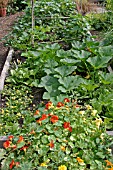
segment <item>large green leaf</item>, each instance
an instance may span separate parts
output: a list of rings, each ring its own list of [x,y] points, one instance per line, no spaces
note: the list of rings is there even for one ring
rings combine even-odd
[[[113,83],[113,73],[100,73],[101,77],[101,82],[104,84],[109,84]]]
[[[41,81],[39,85],[37,86],[40,87],[45,87],[46,88],[48,86],[53,86],[53,88],[57,88],[57,87],[59,84],[58,80],[56,80],[58,79],[52,76],[47,75],[47,76],[41,78]]]
[[[105,57],[109,56],[113,56],[113,46],[110,45],[108,46],[99,47],[99,52],[101,56],[107,56]]]
[[[58,67],[54,70],[63,77],[65,77],[70,74],[74,71],[76,71],[74,70],[78,67],[74,66],[64,66],[66,65]],[[55,77],[56,77],[56,76],[55,75]]]
[[[81,61],[79,60],[70,58],[67,58],[59,60],[64,63],[70,65],[68,64],[73,65],[74,65],[79,62]]]
[[[95,84],[93,81],[89,80],[85,80],[82,84],[81,87],[83,87],[87,90],[89,91],[93,91],[95,88],[99,87],[99,84]]]
[[[55,67],[59,64],[54,60],[50,59],[48,59],[46,64],[45,65],[44,69],[45,73],[49,75],[49,74],[54,73],[54,71]]]
[[[72,50],[73,54],[73,58],[74,57],[83,61],[87,61],[86,60],[89,56],[90,54],[91,53],[83,50],[80,51],[76,50]]]
[[[41,80],[41,82],[38,87],[44,87],[47,91],[46,93],[45,91],[43,98],[46,99],[51,99],[51,97],[55,97],[61,93],[60,89],[59,91],[58,89],[59,85],[60,85],[57,78],[56,78],[52,76],[46,75],[48,76],[43,77]]]
[[[72,56],[72,54],[71,50],[67,51],[64,51],[63,49],[61,49],[57,51],[57,56],[61,58],[65,58],[71,56]]]
[[[22,148],[25,144],[25,142],[23,141],[17,144],[17,148]]]
[[[73,41],[72,44],[72,46],[73,48],[78,50],[83,49],[83,44],[81,42],[77,41]]]
[[[58,89],[62,91],[62,92],[66,92],[74,89],[80,85],[82,82],[83,84],[83,79],[78,76],[69,76],[67,77],[61,78],[58,80],[61,85]]]
[[[109,61],[112,57],[113,56],[106,56],[108,57],[104,56],[102,57],[98,56],[94,56],[96,57],[91,57],[87,59],[87,63],[88,62],[95,68],[93,69],[98,69],[106,67]]]

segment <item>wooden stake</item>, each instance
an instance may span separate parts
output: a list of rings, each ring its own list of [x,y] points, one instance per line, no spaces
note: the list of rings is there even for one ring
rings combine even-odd
[[[31,0],[32,12],[32,33],[31,42],[34,47],[34,32],[33,34],[35,24],[34,13],[34,0]]]

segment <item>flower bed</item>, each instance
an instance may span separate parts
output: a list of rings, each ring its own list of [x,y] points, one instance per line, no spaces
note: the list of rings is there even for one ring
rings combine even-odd
[[[19,169],[23,170],[27,169],[34,170],[50,170],[74,170],[72,169],[79,170],[96,169],[103,170],[103,169],[107,170],[113,167],[113,165],[111,162],[113,158],[112,157],[110,146],[112,139],[107,135],[104,123],[98,114],[96,110],[93,110],[91,106],[87,104],[85,107],[79,106],[76,100],[71,102],[69,98],[65,98],[63,103],[59,102],[54,106],[52,102],[48,102],[46,105],[42,104],[35,112],[25,116],[22,128],[17,128],[13,134],[13,136],[11,130],[9,133],[8,139],[3,145],[5,149],[2,150],[4,160],[3,169]]]

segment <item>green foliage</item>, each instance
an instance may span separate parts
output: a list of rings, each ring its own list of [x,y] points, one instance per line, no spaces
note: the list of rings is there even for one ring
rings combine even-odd
[[[6,87],[5,85],[4,91],[2,93],[2,98],[4,98],[5,102],[5,108],[0,108],[0,134],[4,135],[3,134],[3,133],[8,131],[9,129],[13,131],[12,132],[13,134],[18,127],[18,126],[17,122],[22,121],[22,120],[26,114],[29,114],[30,110],[29,111],[30,104],[32,107],[32,103],[33,97],[31,94],[31,90],[27,87],[23,86],[23,87],[18,86],[14,87],[7,85]]]
[[[56,53],[59,48],[60,50],[60,46],[58,44],[55,44],[51,45],[47,45],[43,47],[43,46],[38,48],[37,51],[29,51],[25,53],[21,54],[27,58],[25,62],[22,64],[21,62],[18,66],[16,65],[15,69],[12,69],[11,72],[11,76],[12,78],[9,77],[7,80],[7,82],[11,82],[15,84],[15,85],[18,84],[18,86],[22,84],[27,85],[33,87],[38,87],[38,85],[40,81],[41,77],[43,77],[45,74],[43,70],[44,66],[48,59],[54,59],[58,61],[57,56],[56,58]]]
[[[100,31],[105,30],[108,28],[108,24],[109,26],[113,23],[109,21],[110,15],[107,15],[109,14],[102,12],[104,13],[91,13],[86,15],[86,17],[92,27],[92,29]]]
[[[112,50],[110,46],[104,47],[95,47],[96,54],[92,54],[91,50],[94,51],[94,49],[91,49],[89,53],[87,50],[78,50],[77,48],[78,42],[77,45],[74,41],[73,46],[72,50],[66,51],[62,50],[58,50],[57,55],[60,60],[60,63],[57,62],[52,60],[47,60],[47,62],[45,65],[43,70],[45,71],[46,75],[46,76],[42,78],[40,83],[38,87],[43,87],[45,88],[47,92],[45,92],[43,97],[46,99],[51,99],[54,103],[59,98],[60,94],[64,94],[71,95],[72,97],[76,96],[82,101],[87,101],[91,102],[94,107],[95,108],[103,115],[105,116],[112,117],[111,110],[113,109],[112,105],[113,105],[112,97],[110,95],[112,92],[112,83],[113,85],[112,77],[113,77],[111,73],[107,73],[107,69],[108,63],[112,58],[111,53]],[[101,102],[105,99],[101,100],[100,96],[104,94],[107,90],[108,96],[106,95],[105,100],[106,98],[105,102]],[[98,100],[98,104],[97,104],[93,102]],[[92,43],[91,44],[91,48],[93,48]],[[88,47],[86,48],[89,48],[89,44],[88,42]],[[52,62],[52,68],[50,62]],[[96,45],[95,42],[94,45]]]
[[[57,102],[62,94],[64,97],[69,96],[73,98],[77,97],[82,103],[87,102],[92,104],[95,109],[97,109],[100,114],[105,117],[113,118],[112,112],[113,106],[113,102],[111,94],[113,90],[112,86],[113,84],[112,78],[112,74],[108,72],[108,66],[112,58],[113,51],[111,45],[107,46],[100,46],[100,44],[96,42],[91,41],[87,41],[83,43],[73,41],[71,49],[66,51],[61,48],[58,44],[46,45],[38,48],[37,51],[30,51],[22,54],[27,57],[26,61],[22,64],[20,64],[16,70],[11,70],[11,77],[8,78],[7,81],[13,83],[14,85],[18,84],[18,86],[22,84],[27,85],[33,87],[40,87],[45,89],[46,91],[43,96],[44,99],[50,100],[55,103]],[[107,92],[104,102],[104,97],[100,97]],[[98,100],[98,105],[97,103]]]
[[[113,12],[113,1],[111,0],[106,0],[106,6],[108,10],[112,10]]]
[[[7,12],[8,14],[12,14],[18,11],[20,11],[24,9],[25,9],[26,5],[27,5],[25,1],[23,0],[10,0],[8,5],[7,8]]]
[[[109,43],[107,39],[99,43],[95,41],[92,38],[89,32],[90,27],[85,17],[76,14],[75,7],[75,3],[72,3],[72,0],[60,0],[46,1],[36,1],[35,6],[35,11],[36,19],[34,31],[31,30],[31,10],[29,3],[24,16],[17,24],[16,24],[12,33],[12,39],[9,40],[9,44],[15,48],[23,51],[22,56],[25,56],[25,62],[18,61],[18,65],[14,65],[10,72],[10,77],[6,80],[10,85],[5,87],[1,97],[5,99],[5,107],[0,109],[0,131],[1,135],[7,135],[8,139],[4,145],[4,149],[0,150],[0,161],[2,161],[2,170],[8,169],[23,170],[77,170],[85,170],[89,169],[94,170],[98,169],[101,170],[107,170],[113,168],[113,159],[110,148],[112,139],[106,133],[106,128],[111,129],[113,128],[112,122],[113,120],[113,74],[108,72],[108,66],[111,66],[113,55],[113,51],[112,44]],[[32,87],[38,88],[42,87],[45,91],[42,99],[51,100],[44,106],[43,102],[39,105],[33,105]],[[31,37],[33,34],[35,42],[33,47],[31,45]],[[86,105],[90,103],[93,106]],[[110,21],[109,24],[112,20],[109,16]]]
[[[25,15],[18,22],[14,27],[13,31],[12,31],[10,39],[7,43],[14,47],[15,48],[22,50],[31,49],[31,36],[34,36],[34,48],[38,48],[36,47],[40,44],[37,43],[44,43],[59,42],[62,46],[66,48],[70,48],[70,43],[73,39],[82,41],[88,37],[90,37],[90,35],[89,31],[90,27],[88,23],[85,18],[78,14],[76,14],[75,5],[75,4],[72,0],[58,1],[54,1],[50,0],[52,1],[36,1],[35,4],[34,12],[35,18],[35,24],[34,29],[32,32],[31,25],[31,5],[29,5],[25,11]]]

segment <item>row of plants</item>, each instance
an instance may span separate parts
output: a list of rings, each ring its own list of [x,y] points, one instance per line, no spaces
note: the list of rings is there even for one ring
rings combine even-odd
[[[67,96],[71,96],[73,99],[75,95],[80,103],[90,103],[98,112],[103,117],[105,121],[109,122],[108,128],[112,129],[112,121],[113,117],[112,113],[113,107],[113,103],[112,99],[113,97],[112,93],[113,89],[112,88],[112,84],[113,74],[108,72],[108,67],[112,60],[112,45],[106,46],[102,46],[97,42],[90,41],[82,42],[77,42],[73,41],[71,49],[66,51],[59,46],[58,44],[46,45],[37,49],[37,51],[29,51],[23,54],[27,58],[25,62],[20,64],[17,68],[11,70],[11,77],[7,78],[7,82],[14,84],[14,86],[18,85],[26,85],[31,87],[44,88],[46,91],[43,96],[44,99],[51,100],[52,102],[56,102],[60,99]],[[106,97],[105,95],[106,92]]]
[[[113,107],[113,94],[112,84],[113,75],[109,71],[108,66],[111,66],[112,62],[112,44],[105,43],[105,40],[101,42],[96,42],[89,32],[91,28],[89,23],[85,17],[77,13],[75,6],[76,4],[70,0],[60,1],[62,0],[54,1],[45,0],[36,2],[35,7],[36,16],[40,19],[35,21],[35,27],[32,33],[31,25],[30,6],[28,6],[22,19],[16,24],[8,42],[13,48],[21,50],[25,61],[23,62],[18,60],[12,64],[12,68],[10,71],[10,75],[6,81],[6,85],[2,94],[2,97],[5,101],[5,106],[0,111],[0,133],[7,136],[7,140],[3,145],[3,149],[0,149],[1,170],[7,169],[26,170],[75,170],[89,170],[87,169],[96,170],[113,170],[113,159],[111,147],[113,140],[106,132],[106,129],[113,129],[112,123],[113,117],[112,113]],[[44,92],[42,102],[39,103],[38,99],[33,97],[42,89]],[[32,34],[34,37],[34,47],[31,43]]]
[[[34,48],[38,47],[40,43],[47,43],[58,42],[65,48],[70,48],[70,43],[73,39],[82,41],[85,38],[89,37],[90,32],[89,34],[88,30],[91,28],[85,18],[78,14],[76,15],[77,11],[74,9],[76,9],[76,5],[73,1],[69,0],[67,1],[63,1],[63,2],[59,0],[60,1],[37,1],[34,8],[35,22],[33,30],[32,31],[31,24],[31,7],[29,4],[28,6],[25,12],[27,12],[26,13],[23,18],[21,18],[15,26],[10,38],[10,40],[8,35],[8,37],[9,41],[7,41],[8,45],[10,45],[15,48],[21,50],[25,50],[30,49],[32,48],[31,43],[32,35],[34,38]]]

